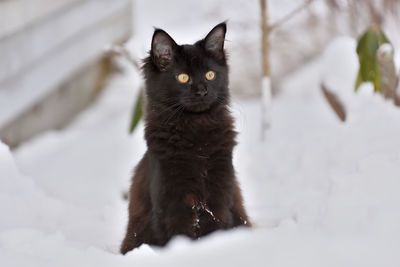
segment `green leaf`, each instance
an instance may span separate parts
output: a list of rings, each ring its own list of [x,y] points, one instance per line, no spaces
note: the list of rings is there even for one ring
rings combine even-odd
[[[355,91],[357,91],[359,87],[362,83],[361,71],[359,71],[357,77],[355,87]]]
[[[380,45],[384,44],[385,43],[391,43],[383,31],[381,29],[380,34]]]
[[[376,58],[376,54],[380,46],[385,43],[390,43],[390,42],[384,33],[380,28],[374,27],[370,27],[360,38],[357,45],[357,52],[359,60],[360,66],[359,72],[357,78],[355,85],[355,92],[363,82],[372,82],[374,85],[375,91],[380,91],[381,85],[380,72],[379,65]]]
[[[381,89],[381,74],[379,69],[379,64],[377,63],[375,67],[375,72],[376,74],[373,81],[374,86],[374,90],[375,92],[379,92]]]
[[[129,133],[132,134],[136,128],[139,122],[143,115],[143,88],[140,88],[139,92],[137,96],[135,104],[133,109],[132,116],[131,120]]]

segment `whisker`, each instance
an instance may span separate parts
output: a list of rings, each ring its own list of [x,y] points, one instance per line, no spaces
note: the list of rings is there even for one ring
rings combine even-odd
[[[162,122],[162,124],[168,124],[168,122],[170,122],[173,117],[179,113],[179,111],[184,109],[184,106],[182,104],[178,103],[178,105],[176,109],[175,108],[173,112],[172,110],[172,113],[167,119]]]

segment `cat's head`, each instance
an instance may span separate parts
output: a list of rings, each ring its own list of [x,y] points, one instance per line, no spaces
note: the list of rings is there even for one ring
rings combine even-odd
[[[226,23],[221,23],[214,27],[205,38],[192,45],[179,45],[164,31],[160,29],[155,30],[152,40],[150,55],[145,61],[144,70],[146,81],[147,96],[150,103],[175,109],[179,107],[188,112],[204,112],[216,106],[227,105],[229,101],[228,82],[228,68],[224,49],[224,45],[226,30]]]

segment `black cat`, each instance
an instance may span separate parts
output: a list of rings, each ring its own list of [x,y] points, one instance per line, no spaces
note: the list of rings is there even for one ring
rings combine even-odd
[[[146,59],[143,67],[146,83],[145,137],[149,148],[136,168],[129,196],[129,221],[125,238],[120,251],[124,254],[144,243],[163,246],[175,235],[185,235],[194,239],[220,229],[227,229],[242,225],[250,226],[232,163],[232,151],[236,143],[232,117],[229,111],[228,69],[224,47],[226,24],[222,23],[212,29],[206,37],[192,45],[178,45],[164,30],[156,29],[153,36],[150,56]]]

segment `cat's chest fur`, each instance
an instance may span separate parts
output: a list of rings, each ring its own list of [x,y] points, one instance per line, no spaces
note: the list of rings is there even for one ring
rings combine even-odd
[[[232,194],[232,181],[234,177],[232,162],[232,150],[235,145],[235,139],[236,133],[233,128],[233,120],[228,111],[215,114],[211,113],[201,114],[187,114],[172,120],[168,124],[156,123],[154,119],[146,125],[146,137],[149,150],[157,162],[156,178],[152,179],[154,187],[152,198],[159,212],[166,207],[158,200],[166,198],[163,194],[168,195],[170,191],[181,195],[185,205],[194,209],[188,213],[198,216],[202,213],[200,224],[214,221],[213,212],[222,202],[218,201],[220,195],[226,194],[228,196]],[[232,204],[230,199],[222,205],[228,207]]]
[[[161,158],[173,158],[177,156],[186,156],[188,161],[197,159],[200,161],[210,160],[213,156],[219,152],[231,153],[232,149],[235,144],[235,140],[236,133],[233,128],[233,120],[229,114],[224,114],[218,116],[209,114],[181,117],[166,124],[156,123],[148,124],[146,130],[146,137],[149,149],[155,152],[155,154]]]

